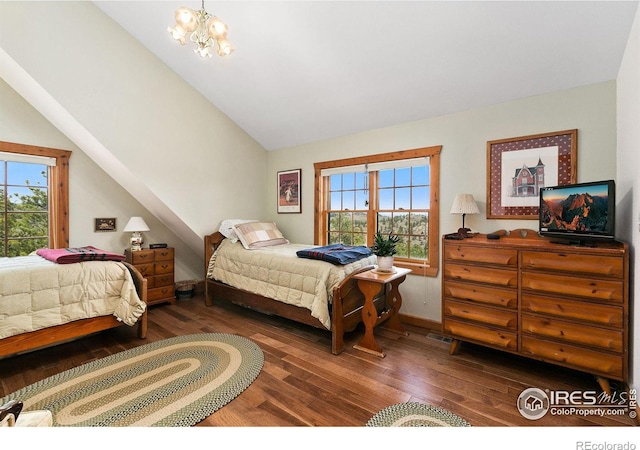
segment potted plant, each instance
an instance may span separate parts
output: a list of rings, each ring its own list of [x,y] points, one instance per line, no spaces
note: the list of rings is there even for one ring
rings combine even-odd
[[[374,243],[371,249],[372,253],[377,256],[378,270],[386,272],[393,272],[393,257],[397,252],[396,246],[399,241],[399,237],[390,233],[386,236],[379,232],[378,231],[374,237]]]

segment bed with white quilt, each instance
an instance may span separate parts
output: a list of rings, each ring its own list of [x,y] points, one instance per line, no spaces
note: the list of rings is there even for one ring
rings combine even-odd
[[[120,259],[120,255],[98,250],[93,247],[82,247],[70,249],[49,249],[41,251],[44,257],[38,254],[0,259],[0,358],[76,338],[121,325],[138,326],[137,335],[141,338],[146,337],[146,281],[134,267]]]
[[[337,354],[344,349],[344,332],[353,330],[362,320],[362,307],[364,299],[352,275],[375,267],[375,258],[366,247],[353,247],[338,245],[321,247],[312,245],[290,243],[280,232],[273,222],[224,220],[218,232],[205,236],[205,301],[210,307],[215,300],[226,300],[265,313],[283,317],[319,328],[332,331],[332,353]],[[384,305],[384,292],[376,300],[376,306],[381,309]]]

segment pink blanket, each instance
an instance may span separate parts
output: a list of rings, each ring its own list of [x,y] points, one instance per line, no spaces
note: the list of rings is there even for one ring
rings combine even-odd
[[[72,248],[50,249],[49,248],[36,250],[36,254],[48,260],[61,264],[67,264],[85,261],[121,261],[125,260],[125,255],[109,252],[90,246],[86,246],[84,247]]]

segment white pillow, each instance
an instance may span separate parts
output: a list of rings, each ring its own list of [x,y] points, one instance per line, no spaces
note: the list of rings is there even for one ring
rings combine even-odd
[[[233,226],[235,231],[244,248],[248,250],[289,243],[289,241],[283,237],[282,233],[281,233],[274,222],[251,222]]]
[[[219,228],[219,232],[233,243],[237,242],[239,240],[237,236],[233,227],[240,224],[245,223],[254,222],[258,222],[257,220],[243,219],[227,219],[223,220]]]

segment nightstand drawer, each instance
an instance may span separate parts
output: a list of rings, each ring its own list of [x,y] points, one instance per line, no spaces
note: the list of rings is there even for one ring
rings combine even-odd
[[[174,274],[172,273],[167,273],[169,274],[160,275],[152,277],[154,286],[152,287],[172,286],[174,283]]]
[[[164,287],[149,289],[147,294],[148,302],[151,303],[157,300],[164,299],[169,299],[174,300],[174,286],[166,286]]]
[[[174,271],[174,262],[172,261],[164,261],[160,262],[157,262],[153,265],[155,265],[155,274],[158,275],[173,273]]]
[[[155,255],[155,261],[173,261],[174,257],[174,248],[164,248],[162,249],[154,249]]]
[[[154,256],[155,254],[153,250],[142,250],[136,251],[130,253],[131,255],[131,259],[130,263],[134,265],[152,263],[154,260]]]
[[[141,264],[135,265],[135,267],[142,275],[142,276],[146,278],[153,275],[154,273],[154,265],[153,263],[149,263],[147,264]]]

